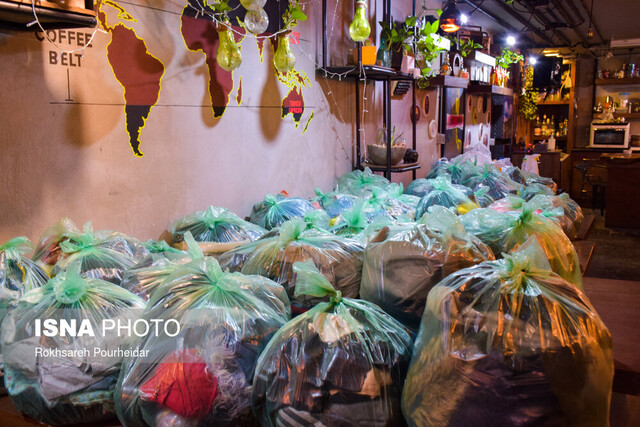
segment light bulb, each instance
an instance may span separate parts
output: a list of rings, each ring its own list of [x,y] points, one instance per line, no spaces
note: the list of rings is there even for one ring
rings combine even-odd
[[[219,45],[216,56],[216,61],[221,68],[227,71],[231,71],[239,67],[242,61],[242,56],[239,45],[235,41],[232,31],[223,25],[220,25],[218,31],[219,41]]]
[[[244,23],[248,31],[256,35],[264,33],[267,29],[269,24],[269,19],[267,14],[263,8],[259,8],[247,11],[245,16]]]
[[[370,36],[371,28],[366,15],[367,8],[367,4],[366,0],[358,0],[356,3],[356,9],[354,19],[350,25],[349,30],[350,37],[357,42],[361,42],[365,41]]]
[[[460,16],[460,20],[462,24],[466,24],[468,21],[468,17],[463,12]]]
[[[516,41],[516,40],[514,36],[508,36],[506,40],[507,44],[511,46],[515,45]]]
[[[592,27],[590,26],[588,30],[587,38],[589,39],[593,39],[594,35],[594,31]]]
[[[296,59],[291,50],[289,37],[288,34],[278,36],[278,46],[273,58],[273,63],[275,68],[279,71],[284,73],[290,71],[294,68]]]
[[[529,63],[532,65],[534,65],[538,62],[537,61],[536,57],[531,56],[529,59]]]
[[[266,0],[240,0],[241,5],[247,10],[256,10],[260,8],[263,8],[266,3]]]

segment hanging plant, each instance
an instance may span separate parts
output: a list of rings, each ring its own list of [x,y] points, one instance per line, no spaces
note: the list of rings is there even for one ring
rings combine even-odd
[[[530,65],[522,66],[521,75],[521,79],[523,86],[521,95],[519,99],[519,106],[518,110],[521,117],[527,120],[535,120],[538,116],[538,106],[537,108],[538,91],[533,88],[533,79],[534,67]]]

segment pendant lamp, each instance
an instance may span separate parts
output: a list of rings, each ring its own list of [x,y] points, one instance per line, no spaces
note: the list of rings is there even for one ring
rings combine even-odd
[[[441,16],[440,17],[440,28],[445,32],[450,33],[458,31],[460,29],[461,23],[460,13],[455,4],[455,0],[449,0],[445,6]]]

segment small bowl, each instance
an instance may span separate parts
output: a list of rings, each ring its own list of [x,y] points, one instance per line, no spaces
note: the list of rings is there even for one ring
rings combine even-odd
[[[387,165],[387,145],[367,144],[367,157],[369,161],[373,164],[378,165]],[[404,156],[407,149],[406,146],[391,146],[391,165],[396,165],[402,161]]]

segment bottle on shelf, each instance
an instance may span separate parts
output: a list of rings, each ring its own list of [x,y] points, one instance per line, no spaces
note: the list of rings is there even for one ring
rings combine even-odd
[[[542,132],[541,131],[541,120],[539,114],[538,117],[537,116],[536,121],[534,129],[534,136],[541,136]]]
[[[548,135],[547,134],[547,127],[548,119],[545,113],[543,116],[541,127],[541,134],[544,136]]]
[[[550,120],[550,124],[549,129],[550,127],[549,134],[550,136],[554,135],[556,131],[556,126],[555,117],[556,116],[552,115]]]

